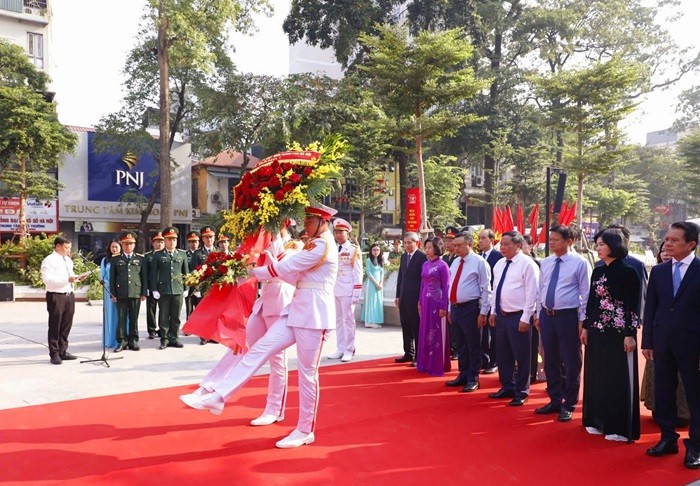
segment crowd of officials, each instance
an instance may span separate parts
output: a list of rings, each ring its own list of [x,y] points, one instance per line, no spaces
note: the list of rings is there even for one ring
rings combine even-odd
[[[632,442],[640,438],[638,349],[649,362],[644,379],[645,398],[661,431],[661,441],[646,451],[650,457],[678,453],[676,426],[682,418],[690,425],[683,465],[692,469],[700,468],[700,260],[694,256],[698,241],[698,226],[680,221],[671,225],[663,243],[664,261],[653,267],[649,276],[642,261],[628,255],[629,230],[615,224],[597,233],[594,238],[598,261],[593,265],[573,248],[581,233],[574,227],[556,225],[549,229],[549,256],[539,261],[531,252],[531,241],[516,231],[503,233],[496,251],[494,233],[487,228],[478,234],[447,227],[444,236],[424,240],[423,251],[418,249],[419,235],[410,232],[404,236],[395,301],[400,313],[404,353],[394,361],[409,364],[421,372],[441,377],[451,369],[451,359],[457,358],[458,374],[445,384],[467,393],[480,389],[480,374],[498,373],[500,387],[487,396],[494,400],[507,400],[508,406],[522,406],[528,400],[531,383],[544,376],[550,402],[534,411],[540,415],[554,415],[559,422],[570,421],[579,401],[583,368],[583,425],[588,433],[613,441]],[[638,347],[639,328],[643,342]]]

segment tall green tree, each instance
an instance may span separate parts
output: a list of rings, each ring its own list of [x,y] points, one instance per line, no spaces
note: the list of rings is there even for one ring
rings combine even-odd
[[[19,195],[20,202],[18,235],[22,240],[29,235],[26,214],[26,202],[28,197],[55,198],[61,186],[55,176],[62,155],[73,151],[77,142],[76,136],[59,123],[54,104],[48,100],[45,92],[49,77],[36,70],[20,47],[0,40],[0,188],[5,195]]]
[[[473,68],[469,64],[473,49],[462,30],[455,29],[437,33],[423,32],[411,39],[406,29],[384,25],[378,28],[379,36],[361,35],[360,40],[367,49],[367,64],[361,67],[368,77],[368,84],[387,113],[397,120],[397,130],[399,136],[413,141],[421,200],[421,232],[429,232],[430,228],[427,213],[423,161],[423,141],[437,140],[446,135],[453,134],[460,127],[479,120],[474,114],[458,112],[456,108],[461,100],[473,97],[486,84],[475,80]]]
[[[434,156],[425,161],[425,179],[427,198],[428,218],[437,228],[444,228],[464,219],[457,202],[459,198],[466,170],[455,165],[456,158],[452,156]]]

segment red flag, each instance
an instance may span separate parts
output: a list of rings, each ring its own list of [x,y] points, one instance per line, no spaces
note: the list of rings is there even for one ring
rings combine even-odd
[[[569,209],[569,211],[567,215],[567,217],[564,224],[568,225],[572,223],[576,217],[576,202],[574,202]]]
[[[496,233],[500,232],[500,212],[498,208],[494,204],[492,214],[493,214],[492,219],[492,228],[495,234]]]
[[[516,225],[518,230],[521,234],[524,234],[525,230],[524,220],[523,209],[521,204],[518,204],[517,211],[516,221]]]
[[[564,223],[565,219],[568,215],[568,205],[567,201],[564,201],[560,209],[560,212],[558,213],[557,224],[562,225],[567,223]]]
[[[539,224],[538,218],[539,216],[538,211],[539,213],[539,203],[536,203],[531,212],[528,218],[530,227],[530,235],[534,244],[537,242],[537,231]]]
[[[546,244],[547,242],[547,235],[546,220],[545,220],[542,225],[537,241],[538,245],[539,243]]]
[[[506,205],[503,214],[503,222],[502,220],[503,228],[503,232],[506,233],[504,232],[510,231],[514,229],[512,214],[509,205]]]

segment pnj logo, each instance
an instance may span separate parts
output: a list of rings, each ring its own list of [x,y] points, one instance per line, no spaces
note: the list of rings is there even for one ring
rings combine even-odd
[[[144,180],[144,173],[139,171],[132,173],[130,172],[138,161],[137,156],[130,152],[124,154],[121,160],[127,167],[127,170],[116,170],[116,185],[120,186],[125,185],[129,187],[136,187],[140,190],[143,186]]]

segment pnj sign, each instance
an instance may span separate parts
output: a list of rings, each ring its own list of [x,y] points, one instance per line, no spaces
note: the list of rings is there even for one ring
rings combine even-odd
[[[88,201],[97,201],[119,202],[124,200],[125,195],[135,193],[146,198],[150,197],[153,190],[157,173],[157,164],[155,159],[149,155],[138,157],[128,152],[120,154],[97,152],[94,145],[94,133],[90,132],[88,136]],[[159,198],[155,201],[159,204]]]

